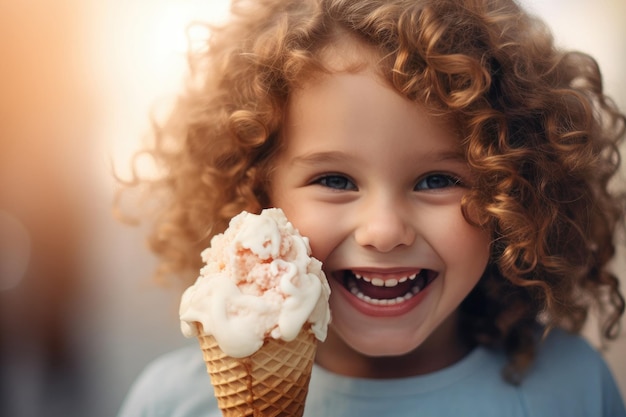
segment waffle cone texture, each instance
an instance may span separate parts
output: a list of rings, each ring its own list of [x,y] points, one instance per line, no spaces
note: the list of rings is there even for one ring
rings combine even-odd
[[[293,341],[287,342],[269,338],[261,348],[251,356],[240,358],[234,358],[227,355],[222,351],[213,336],[201,334],[198,338],[217,401],[224,417],[302,417],[314,358],[317,341],[310,329],[303,329]]]

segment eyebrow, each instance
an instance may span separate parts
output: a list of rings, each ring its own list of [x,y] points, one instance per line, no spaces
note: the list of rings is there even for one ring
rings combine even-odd
[[[313,152],[298,156],[292,160],[292,164],[304,164],[302,165],[312,164],[340,162],[344,162],[352,158],[350,154],[338,151],[326,151],[324,152]],[[455,162],[466,163],[466,159],[463,152],[459,149],[454,151],[448,151],[434,152],[426,154],[425,159],[436,162]]]
[[[449,161],[458,162],[466,162],[465,156],[461,149],[454,151],[449,151],[437,152],[432,154],[432,160],[439,162]]]
[[[326,162],[344,162],[352,157],[345,152],[333,151],[328,151],[326,152],[313,152],[302,155],[295,157],[292,161],[293,164],[316,164]]]

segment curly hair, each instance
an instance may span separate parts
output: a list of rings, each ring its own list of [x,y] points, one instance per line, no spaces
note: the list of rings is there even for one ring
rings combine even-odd
[[[461,204],[468,221],[489,231],[493,237],[490,264],[480,282],[461,305],[463,333],[474,343],[502,347],[511,358],[504,376],[517,383],[533,359],[537,324],[579,332],[592,308],[599,310],[605,340],[616,337],[625,306],[618,279],[607,267],[615,252],[616,229],[623,224],[626,197],[609,186],[620,165],[618,146],[624,136],[626,118],[603,92],[601,75],[595,61],[587,55],[557,49],[546,26],[509,0],[258,0],[234,2],[230,24],[211,28],[211,35],[201,49],[190,52],[191,79],[167,122],[155,127],[154,144],[144,150],[164,169],[158,181],[136,177],[134,183],[148,183],[151,190],[167,192],[149,241],[153,251],[161,257],[160,275],[174,274],[188,282],[195,277],[201,261],[198,255],[214,234],[224,231],[231,217],[243,210],[255,212],[270,205],[266,192],[274,157],[281,147],[280,129],[290,92],[313,75],[331,71],[322,58],[343,37],[351,37],[371,51],[376,58],[372,64],[386,81],[402,95],[451,120],[458,126],[466,159],[476,181]]]

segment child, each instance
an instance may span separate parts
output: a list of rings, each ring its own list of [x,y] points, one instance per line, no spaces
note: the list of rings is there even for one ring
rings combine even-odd
[[[278,206],[310,242],[314,256],[321,260],[330,283],[332,320],[327,341],[319,346],[305,416],[626,416],[623,401],[603,360],[578,334],[591,308],[598,312],[605,339],[615,339],[625,303],[616,278],[606,267],[614,252],[613,236],[623,220],[624,196],[610,193],[608,184],[620,166],[617,145],[624,135],[626,119],[604,95],[596,62],[584,55],[556,50],[545,27],[509,0],[266,0],[234,2],[232,23],[213,32],[207,48],[194,62],[195,77],[150,152],[165,169],[165,177],[151,185],[169,196],[151,240],[153,250],[163,258],[161,274],[176,273],[190,285],[201,267],[199,254],[239,211]],[[197,344],[155,361],[135,384],[119,416],[220,416]]]

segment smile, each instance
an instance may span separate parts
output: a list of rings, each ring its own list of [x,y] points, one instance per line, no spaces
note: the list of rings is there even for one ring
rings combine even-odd
[[[368,304],[376,306],[393,306],[404,303],[408,301],[418,294],[436,278],[437,273],[426,269],[422,269],[417,272],[402,276],[386,277],[373,274],[369,275],[362,273],[348,270],[343,272],[343,285],[349,292],[360,300]]]

